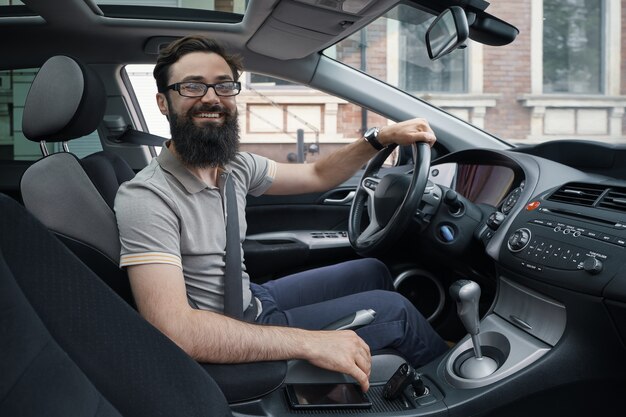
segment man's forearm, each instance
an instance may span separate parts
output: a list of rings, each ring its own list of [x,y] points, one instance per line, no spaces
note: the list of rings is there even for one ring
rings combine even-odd
[[[324,191],[344,182],[354,175],[356,171],[369,161],[377,152],[373,147],[362,138],[360,138],[356,141],[343,147],[314,163],[314,169],[322,184],[320,188]]]
[[[237,363],[261,361],[290,359],[295,358],[306,359],[305,331],[300,329],[252,324],[228,318],[212,312],[197,310],[192,310],[188,316],[188,320],[181,321],[182,326],[178,330],[176,335],[169,335],[191,356],[198,361],[216,363]]]

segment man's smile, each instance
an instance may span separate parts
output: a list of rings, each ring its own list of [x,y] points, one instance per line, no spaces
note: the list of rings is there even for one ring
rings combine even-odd
[[[196,113],[196,115],[195,117],[203,118],[207,118],[211,119],[223,117],[221,113],[215,113],[203,112],[201,113]]]
[[[196,112],[192,114],[192,118],[196,121],[202,123],[206,122],[215,123],[223,123],[226,118],[226,113],[222,112],[208,111],[202,111],[200,112]]]

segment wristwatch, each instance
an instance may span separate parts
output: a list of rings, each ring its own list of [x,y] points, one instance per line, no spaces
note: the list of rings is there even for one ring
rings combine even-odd
[[[380,130],[378,127],[372,127],[367,130],[363,136],[365,141],[366,141],[373,147],[378,151],[385,149],[386,147],[382,145],[382,144],[377,138],[379,134]]]

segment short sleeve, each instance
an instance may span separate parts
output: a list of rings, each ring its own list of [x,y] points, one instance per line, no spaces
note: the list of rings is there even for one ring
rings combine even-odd
[[[243,182],[247,184],[248,193],[254,196],[259,196],[269,189],[275,179],[276,171],[276,162],[265,157],[246,152],[241,152],[233,163],[239,166],[244,177]]]
[[[182,268],[180,253],[180,217],[176,206],[166,193],[161,190],[150,187],[144,183],[131,181],[123,184],[116,195],[115,204],[115,210],[118,226],[121,246],[120,267],[125,267],[133,265],[160,263],[171,264]]]

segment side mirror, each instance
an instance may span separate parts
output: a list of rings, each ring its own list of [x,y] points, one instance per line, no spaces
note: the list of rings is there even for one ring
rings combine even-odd
[[[425,35],[428,54],[431,60],[437,59],[451,52],[464,44],[469,35],[469,28],[467,18],[464,10],[458,6],[452,6],[445,10],[432,22]]]

